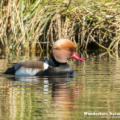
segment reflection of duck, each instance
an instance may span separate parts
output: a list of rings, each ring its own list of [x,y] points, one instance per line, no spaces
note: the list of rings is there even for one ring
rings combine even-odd
[[[18,63],[14,64],[13,67],[6,69],[8,70],[4,73],[7,74],[11,74],[21,76],[35,76],[33,75],[40,76],[45,76],[56,75],[71,74],[73,73],[73,69],[67,62],[68,59],[70,58],[74,58],[78,60],[85,61],[79,57],[74,51],[75,51],[75,46],[72,41],[65,39],[61,39],[57,41],[53,44],[51,56],[52,60],[48,60],[34,61],[30,61]]]
[[[21,81],[23,82],[24,80],[24,83],[27,82],[29,83],[30,81],[30,84],[24,84],[19,86],[21,87],[30,88],[34,89],[32,88],[37,88],[37,90],[43,92],[44,95],[47,94],[51,93],[52,97],[52,100],[54,104],[53,103],[54,108],[63,108],[65,109],[77,107],[74,104],[76,96],[75,95],[74,93],[73,95],[74,89],[68,87],[68,86],[73,79],[74,76],[72,75],[63,75],[61,76],[55,76],[45,77],[29,76],[16,76],[12,79],[15,81]]]
[[[69,114],[63,113],[65,112],[60,113],[60,110],[64,111],[68,111],[66,112],[68,113],[74,110],[71,108],[78,108],[81,106],[76,106],[78,105],[74,102],[78,99],[78,96],[80,96],[82,92],[81,87],[82,89],[82,84],[79,84],[73,87],[74,88],[70,87],[69,86],[70,83],[68,82],[72,81],[72,76],[70,76],[62,79],[64,80],[62,82],[61,79],[57,78],[56,81],[54,78],[54,82],[52,84],[52,96],[54,103],[55,112],[57,115],[57,117],[61,117],[61,116],[63,117],[64,115],[64,117],[68,115]]]

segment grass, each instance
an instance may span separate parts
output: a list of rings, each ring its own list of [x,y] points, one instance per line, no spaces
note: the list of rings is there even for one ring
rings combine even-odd
[[[49,51],[50,44],[57,40],[62,38],[66,38],[72,40],[76,45],[78,47],[82,49],[87,49],[88,43],[95,42],[99,46],[108,51],[112,50],[116,50],[118,49],[120,33],[120,2],[116,0],[91,0],[93,1],[87,0],[83,1],[83,0],[31,0],[8,0],[10,1],[1,0],[0,4],[0,30],[1,28],[0,35],[0,48],[7,50],[27,50],[25,51],[40,49],[41,51],[45,48],[44,44],[47,44],[46,50]]]

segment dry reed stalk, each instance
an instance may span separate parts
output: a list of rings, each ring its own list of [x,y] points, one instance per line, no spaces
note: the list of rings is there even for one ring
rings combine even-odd
[[[98,43],[91,35],[90,36],[95,43],[99,46],[107,50],[107,48]]]
[[[85,49],[87,49],[88,42],[90,38],[89,38],[93,31],[95,29],[99,26],[97,25],[93,28],[92,28],[87,37]]]
[[[50,27],[51,31],[50,29],[51,33],[50,32],[51,35],[51,39],[52,43],[54,43],[53,36],[53,21],[51,21]]]
[[[13,50],[18,49],[16,50],[24,49],[29,51],[31,49],[35,51],[36,47],[36,43],[39,42],[47,41],[47,48],[49,51],[49,41],[53,42],[52,43],[58,39],[63,38],[67,38],[73,40],[76,45],[79,44],[78,46],[84,49],[87,49],[88,44],[92,41],[93,41],[97,44],[104,49],[106,49],[105,45],[104,47],[103,45],[105,41],[108,45],[110,50],[117,48],[119,42],[118,38],[116,41],[116,37],[117,35],[119,39],[120,25],[120,15],[119,10],[120,6],[118,1],[107,2],[94,2],[88,1],[88,3],[84,3],[84,4],[80,1],[74,0],[76,1],[66,0],[68,1],[63,1],[59,3],[58,2],[53,0],[45,2],[40,0],[36,1],[36,0],[31,4],[29,0],[25,3],[24,1],[9,0],[7,5],[5,7],[3,4],[2,12],[2,16],[0,20],[0,27],[2,32],[0,34],[0,39],[2,46],[6,46],[6,49],[11,49],[11,45]],[[43,49],[40,44],[40,50],[42,51]],[[43,38],[44,35],[44,40]],[[31,43],[31,48],[30,46]]]
[[[68,18],[68,21],[66,17],[65,21],[66,22],[62,21],[61,29],[62,27],[62,37],[66,38],[67,40],[69,37],[69,33],[70,27],[69,29],[70,23]]]
[[[61,39],[61,20],[60,16],[61,18],[60,14],[57,14],[56,17],[56,23],[58,30],[58,39]]]

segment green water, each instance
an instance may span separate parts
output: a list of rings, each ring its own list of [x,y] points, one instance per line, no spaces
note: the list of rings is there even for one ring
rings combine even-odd
[[[86,61],[84,63],[80,61],[70,60],[69,62],[73,67],[75,74],[74,76],[70,76],[40,77],[19,77],[1,74],[9,67],[12,66],[12,63],[21,62],[30,60],[45,59],[49,59],[49,55],[45,55],[44,57],[41,57],[42,54],[38,52],[34,54],[32,53],[26,53],[1,53],[0,56],[0,115],[0,120],[74,120],[102,120],[106,119],[106,120],[110,119],[119,120],[120,118],[120,61],[119,56],[111,55],[107,53],[103,53],[95,54],[96,53],[89,54],[86,52],[80,56]]]

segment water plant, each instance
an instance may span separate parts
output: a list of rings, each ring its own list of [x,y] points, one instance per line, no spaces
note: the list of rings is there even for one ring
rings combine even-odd
[[[120,5],[119,0],[94,0],[92,1],[88,0],[82,1],[84,0],[8,0],[10,1],[5,0],[1,0],[0,5],[0,48],[7,50],[27,50],[25,51],[40,49],[41,51],[46,47],[47,51],[49,51],[49,47],[51,43],[52,43],[58,39],[65,38],[71,39],[79,48],[83,49],[87,49],[89,43],[94,42],[100,47],[108,51],[113,50],[117,50],[119,45],[120,29]]]

